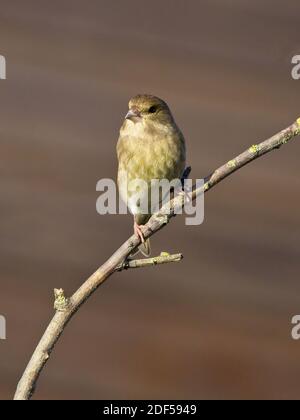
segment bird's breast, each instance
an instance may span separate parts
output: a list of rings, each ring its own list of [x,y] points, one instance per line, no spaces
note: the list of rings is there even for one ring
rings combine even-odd
[[[130,207],[129,201],[131,196],[136,193],[137,189],[134,184],[136,180],[143,180],[148,189],[152,179],[166,179],[170,181],[181,177],[185,167],[185,148],[184,139],[181,132],[173,129],[153,130],[145,130],[141,125],[133,130],[121,130],[117,148],[118,159],[119,163],[118,176],[118,183],[121,196],[128,202],[128,206]],[[136,209],[130,208],[135,215]],[[133,186],[130,189],[129,185]],[[139,126],[139,124],[134,125]]]

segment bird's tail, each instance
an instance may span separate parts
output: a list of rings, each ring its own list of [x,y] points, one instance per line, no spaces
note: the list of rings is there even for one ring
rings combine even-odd
[[[146,239],[138,248],[140,253],[146,257],[149,257],[151,253],[150,239]]]

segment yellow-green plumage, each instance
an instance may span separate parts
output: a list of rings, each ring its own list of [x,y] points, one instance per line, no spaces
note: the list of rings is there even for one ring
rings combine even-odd
[[[129,190],[128,185],[132,180],[141,179],[147,182],[150,187],[152,179],[166,179],[170,181],[181,178],[185,167],[185,143],[183,135],[177,126],[166,103],[157,97],[150,95],[138,95],[129,101],[129,117],[126,118],[120,130],[120,134],[117,146],[117,152],[119,164],[118,173],[118,182],[120,194],[125,202],[127,202],[130,210],[133,214],[138,225],[145,224],[149,219],[151,215],[150,209],[148,214],[140,214],[136,208],[130,204],[130,198],[135,191]],[[127,183],[123,182],[127,176]],[[150,206],[150,196],[148,193]]]

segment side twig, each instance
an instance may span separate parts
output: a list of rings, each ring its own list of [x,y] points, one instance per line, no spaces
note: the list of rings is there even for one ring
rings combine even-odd
[[[80,307],[102,283],[106,280],[120,267],[127,258],[137,247],[140,243],[139,239],[133,235],[93,274],[92,274],[70,298],[65,297],[62,290],[56,290],[55,308],[56,312],[34,352],[22,376],[17,388],[14,399],[19,400],[27,400],[32,396],[38,378],[48,359],[57,341],[63,332],[67,324]],[[279,148],[296,136],[300,134],[300,117],[295,123],[260,144],[254,145],[240,155],[226,163],[216,170],[206,180],[205,184],[201,188],[193,189],[192,196],[193,200],[198,195],[206,192],[227,177],[242,167],[267,153]],[[143,232],[145,238],[150,237],[165,226],[176,213],[176,209],[180,208],[183,205],[184,197],[180,195],[173,199],[157,213],[155,213],[144,227]],[[144,263],[144,265],[153,264],[153,260],[151,263]],[[143,263],[132,263],[138,266]]]
[[[153,266],[163,264],[174,262],[179,262],[183,259],[183,255],[179,253],[180,254],[173,254],[171,255],[165,252],[161,252],[160,256],[149,258],[131,260],[129,259],[123,262],[123,263],[116,267],[116,271],[121,271],[125,269],[134,268],[141,268],[149,266]]]

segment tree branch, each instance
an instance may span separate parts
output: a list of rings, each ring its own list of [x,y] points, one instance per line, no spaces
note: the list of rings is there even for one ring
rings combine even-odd
[[[89,277],[73,295],[69,299],[65,297],[61,289],[55,291],[55,306],[56,312],[34,352],[19,382],[14,399],[17,400],[26,400],[31,398],[38,378],[50,355],[57,341],[60,337],[71,318],[98,287],[116,271],[126,268],[126,264],[138,266],[153,264],[153,259],[144,260],[144,263],[131,261],[124,263],[132,252],[137,248],[140,243],[140,239],[133,235],[93,274]],[[242,167],[267,153],[279,148],[296,136],[300,134],[300,117],[294,124],[258,145],[254,145],[238,156],[225,164],[213,172],[213,174],[206,178],[204,186],[198,189],[194,188],[192,192],[192,198],[195,199],[198,195],[206,192],[212,188],[221,181]],[[157,213],[153,215],[143,229],[144,238],[148,238],[164,227],[176,213],[176,211],[183,205],[184,197],[181,194],[173,199]],[[164,262],[169,262],[164,258]]]
[[[153,266],[163,264],[174,262],[179,262],[183,259],[183,255],[179,253],[180,254],[173,254],[171,255],[165,252],[161,252],[160,256],[149,258],[138,259],[132,260],[128,259],[126,260],[118,266],[116,267],[116,271],[121,271],[125,269],[125,270],[131,268],[141,268],[149,266]]]

